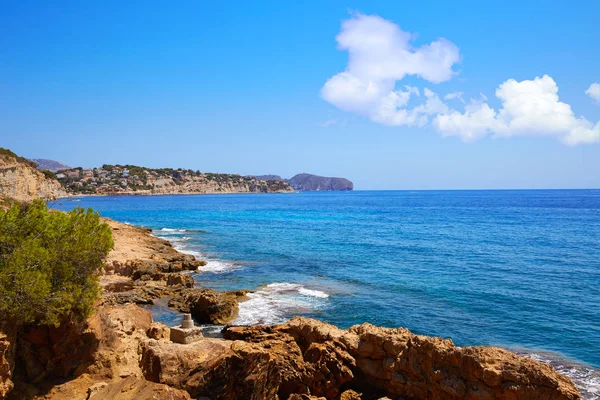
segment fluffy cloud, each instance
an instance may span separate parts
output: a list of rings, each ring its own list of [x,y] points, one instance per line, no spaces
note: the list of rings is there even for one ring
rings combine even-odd
[[[594,125],[583,117],[576,117],[568,104],[559,101],[558,92],[558,87],[553,79],[547,75],[519,82],[511,78],[500,85],[496,91],[496,97],[502,102],[502,108],[497,112],[487,104],[481,101],[472,101],[465,109],[464,113],[454,110],[447,113],[441,113],[434,118],[433,124],[444,136],[457,136],[466,141],[473,141],[490,134],[500,137],[527,136],[553,136],[570,145],[585,143],[591,143],[600,141],[600,122]]]
[[[458,46],[443,38],[418,47],[412,45],[413,34],[403,31],[398,25],[377,16],[356,14],[343,23],[341,31],[336,38],[339,49],[348,52],[348,63],[346,69],[330,78],[321,89],[321,96],[327,101],[342,110],[366,116],[374,122],[390,126],[426,126],[431,119],[435,128],[444,136],[456,136],[465,141],[474,141],[489,135],[497,137],[530,136],[552,136],[569,145],[600,142],[600,122],[593,124],[583,117],[576,117],[568,104],[559,101],[557,83],[548,75],[530,80],[517,81],[509,78],[496,89],[496,96],[502,105],[497,111],[488,104],[485,95],[466,103],[461,92],[448,93],[443,97],[445,101],[458,100],[465,105],[462,112],[451,108],[435,93],[427,88],[421,90],[412,86],[401,86],[397,83],[407,76],[414,76],[434,84],[448,81],[456,74],[453,68],[460,60]],[[585,93],[600,103],[600,83],[593,83]],[[409,107],[411,101],[417,104]]]
[[[597,102],[600,103],[600,83],[592,83],[585,93],[592,99]]]
[[[379,17],[356,14],[350,19],[343,22],[341,31],[336,38],[339,48],[348,52],[349,59],[346,70],[330,78],[322,88],[321,94],[324,99],[342,110],[367,116],[374,121],[388,125],[422,125],[428,121],[428,116],[445,109],[443,104],[437,95],[426,91],[424,103],[410,110],[406,108],[412,96],[420,97],[419,89],[408,87],[397,90],[396,83],[409,75],[416,76],[433,83],[438,83],[450,80],[455,73],[452,68],[460,59],[459,50],[454,44],[442,38],[420,47],[414,47],[411,43],[412,35],[402,30],[395,24]]]

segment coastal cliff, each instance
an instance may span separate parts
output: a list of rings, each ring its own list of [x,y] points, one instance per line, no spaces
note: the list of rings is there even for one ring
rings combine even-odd
[[[549,366],[504,350],[490,347],[456,347],[451,340],[417,335],[403,328],[392,329],[363,324],[344,330],[316,320],[297,317],[280,326],[229,326],[223,332],[223,338],[204,338],[188,345],[169,341],[169,327],[152,321],[151,312],[136,305],[151,304],[159,299],[167,299],[172,307],[191,312],[198,323],[225,323],[235,318],[238,302],[243,301],[246,292],[223,292],[195,287],[194,280],[186,271],[202,269],[204,262],[176,251],[169,242],[152,236],[149,230],[109,221],[115,245],[108,257],[101,281],[103,292],[95,314],[82,325],[67,324],[58,328],[30,327],[16,339],[10,330],[0,337],[0,389],[7,393],[15,385],[8,398],[59,400],[74,399],[183,399],[198,398],[218,400],[249,399],[318,399],[351,400],[364,399],[541,399],[574,400],[581,398],[570,379],[557,373]]]
[[[285,179],[278,175],[264,175],[254,176],[255,178],[265,180],[274,180],[286,182],[295,190],[300,191],[351,191],[354,189],[353,182],[345,178],[327,177],[304,173],[296,175],[289,179]]]
[[[302,173],[296,175],[287,181],[295,190],[304,191],[353,191],[353,183],[346,178],[324,177],[310,174]]]
[[[73,194],[124,195],[193,194],[242,193],[257,193],[294,192],[291,186],[285,182],[277,180],[262,180],[252,177],[245,177],[233,174],[216,174],[190,170],[165,168],[161,169],[153,169],[129,165],[103,165],[102,168],[87,169],[76,168],[59,171],[56,175],[58,179],[68,193]]]
[[[4,198],[10,198],[19,201],[31,201],[35,199],[52,200],[64,194],[58,181],[38,170],[27,160],[18,156],[9,150],[0,148],[0,201]]]

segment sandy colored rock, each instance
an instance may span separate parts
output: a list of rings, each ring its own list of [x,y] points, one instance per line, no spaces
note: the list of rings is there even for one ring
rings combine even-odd
[[[191,255],[181,253],[174,249],[168,241],[152,236],[150,229],[142,228],[120,223],[106,218],[103,220],[111,227],[115,246],[108,256],[106,262],[109,266],[109,270],[124,276],[131,276],[138,270],[145,269],[147,274],[177,272],[187,270],[195,270],[206,262],[197,260]]]
[[[335,351],[344,350],[352,360],[348,365],[356,365],[351,368],[354,376],[363,378],[353,380],[350,384],[374,394],[383,390],[390,398],[431,399],[539,399],[573,400],[581,398],[571,380],[557,373],[549,366],[527,358],[521,357],[502,349],[487,347],[455,347],[451,340],[415,335],[403,328],[394,329],[382,328],[367,324],[359,325],[344,331],[323,322],[297,317],[286,324],[272,327],[230,327],[225,332],[225,337],[255,343],[276,339],[286,341],[292,338],[302,349],[305,361],[312,362],[310,350],[326,344]]]
[[[238,295],[234,292],[221,292],[211,289],[204,289],[196,288],[194,289],[188,289],[180,291],[169,303],[170,306],[184,313],[191,313],[194,319],[197,323],[216,324],[225,324],[231,322],[237,317],[238,309]]]
[[[158,322],[153,322],[146,332],[148,337],[153,339],[160,340],[170,340],[170,328],[162,323]]]
[[[90,400],[161,400],[190,400],[191,398],[187,392],[169,387],[170,386],[154,383],[140,378],[132,377],[124,379],[104,385],[91,393],[87,399]]]
[[[7,197],[20,201],[24,201],[28,202],[36,199],[51,200],[66,194],[61,188],[60,184],[57,180],[48,178],[40,171],[28,164],[6,155],[0,155],[0,199]]]

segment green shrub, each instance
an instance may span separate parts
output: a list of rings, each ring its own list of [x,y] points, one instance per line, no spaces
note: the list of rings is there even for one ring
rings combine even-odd
[[[41,200],[29,204],[15,203],[6,211],[0,211],[0,319],[5,319],[19,325],[30,323],[57,325],[68,319],[81,321],[90,315],[95,301],[99,293],[98,276],[103,266],[104,260],[113,245],[111,231],[107,224],[101,222],[98,214],[89,209],[85,211],[79,208],[67,213],[49,210]]]
[[[43,170],[42,173],[49,179],[57,179],[55,174],[52,171],[48,170]]]
[[[0,146],[0,156],[2,156],[15,159],[19,162],[27,164],[34,168],[37,168],[37,163],[35,163],[35,162],[19,156],[13,152],[9,149],[1,148]]]

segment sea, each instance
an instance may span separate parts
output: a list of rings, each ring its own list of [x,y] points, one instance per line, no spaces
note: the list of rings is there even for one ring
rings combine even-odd
[[[170,241],[176,249],[208,262],[193,274],[198,286],[224,290],[251,289],[249,300],[242,302],[236,324],[275,324],[299,315],[320,319],[343,328],[366,322],[381,326],[409,328],[414,333],[451,338],[457,346],[490,345],[503,347],[550,364],[573,379],[586,399],[600,399],[600,190],[494,190],[486,191],[375,191],[153,196],[86,197],[61,199],[50,203],[52,207],[67,211],[75,207],[92,208],[104,216],[121,222],[151,228],[154,235]],[[154,318],[169,324],[177,323],[181,316],[160,303],[153,307]]]

